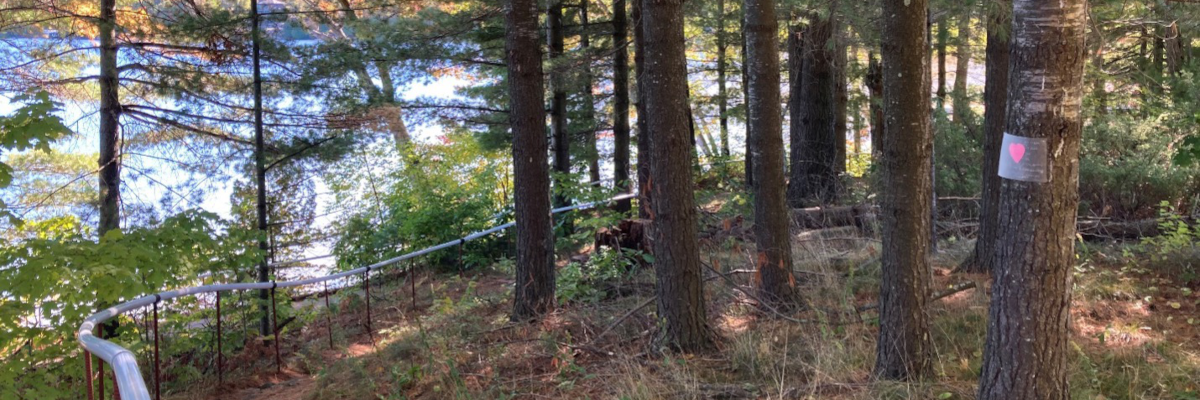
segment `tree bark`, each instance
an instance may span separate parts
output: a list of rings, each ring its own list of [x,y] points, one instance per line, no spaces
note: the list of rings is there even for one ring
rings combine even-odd
[[[566,80],[564,76],[564,67],[561,63],[564,51],[563,0],[551,0],[547,13],[547,36],[549,41],[548,54],[550,69],[551,101],[550,113],[552,142],[554,156],[553,161],[553,169],[557,174],[554,189],[554,207],[560,207],[569,206],[569,200],[565,192],[566,180],[571,172],[570,157],[570,137],[568,129],[566,113]]]
[[[613,127],[614,141],[614,174],[615,186],[620,193],[628,193],[630,186],[630,135],[629,112],[630,103],[629,90],[629,65],[627,43],[628,24],[626,10],[626,0],[614,0],[612,21],[613,27],[613,41],[614,53],[613,57],[614,103]],[[626,199],[616,203],[615,208],[617,212],[628,212],[631,208],[631,200]]]
[[[832,39],[834,41],[833,52],[834,82],[834,140],[835,158],[834,165],[836,190],[840,197],[843,190],[841,177],[846,173],[847,149],[847,106],[849,101],[846,45],[845,32],[840,21],[835,21],[835,27]]]
[[[717,9],[718,9],[716,38],[717,56],[718,106],[720,131],[721,151],[722,156],[729,157],[730,153],[728,130],[728,93],[726,85],[726,80],[727,60],[726,56],[727,50],[725,26],[726,11],[725,8],[725,0],[717,0]]]
[[[1011,35],[1011,0],[1001,0],[1002,2],[989,9],[985,55],[985,85],[984,102],[985,110],[980,211],[980,230],[972,254],[958,267],[959,271],[971,273],[990,273],[993,269],[993,256],[996,243],[998,239],[999,208],[1001,180],[997,174],[1006,115]]]
[[[1082,126],[1081,109],[1085,60],[1086,0],[1067,0],[1052,2],[1037,0],[1016,0],[1013,7],[1011,63],[1006,131],[1011,135],[1046,140],[1049,183],[1036,183],[1003,179],[1001,189],[999,236],[1005,239],[998,242],[994,256],[994,280],[978,398],[982,400],[1069,399],[1068,374],[1071,275],[1075,259],[1074,245],[1078,199],[1079,154]]]
[[[784,170],[779,67],[778,30],[774,0],[745,0],[747,57],[749,77],[748,129],[754,131],[752,147],[758,161],[754,166],[757,180],[752,188],[754,193],[755,235],[758,252],[756,260],[756,278],[761,298],[779,308],[792,308],[796,301],[790,237],[790,221],[786,204]]]
[[[880,152],[883,146],[884,128],[883,95],[883,88],[882,67],[877,57],[873,54],[868,54],[868,68],[865,82],[869,92],[869,114],[872,158],[873,162],[879,162]]]
[[[637,90],[637,98],[636,111],[638,116],[637,121],[637,167],[639,194],[639,219],[650,219],[650,194],[649,190],[650,184],[651,143],[647,121],[646,99],[645,52],[644,19],[642,15],[642,0],[633,0],[632,11],[634,21],[635,55],[634,59]]]
[[[709,348],[712,344],[706,324],[706,315],[700,266],[692,175],[690,170],[692,149],[688,128],[688,112],[683,0],[644,0],[643,28],[646,52],[656,55],[645,59],[646,92],[644,96],[649,128],[652,132],[650,180],[653,251],[655,258],[656,286],[658,314],[663,326],[665,344],[683,351],[698,351]]]
[[[259,233],[258,246],[263,255],[259,263],[258,282],[268,282],[270,278],[270,271],[268,263],[270,251],[268,243],[269,233],[268,229],[267,190],[265,179],[266,169],[265,134],[264,130],[262,88],[261,67],[261,19],[258,11],[257,0],[251,0],[252,32],[252,44],[253,106],[255,141],[255,165],[257,229]],[[259,291],[260,305],[260,334],[266,336],[272,333],[272,329],[267,300],[270,296],[271,290],[264,289]]]
[[[514,290],[514,308],[511,318],[515,321],[526,321],[552,311],[555,305],[555,279],[552,224],[550,212],[550,187],[547,154],[548,147],[546,135],[542,62],[539,43],[538,4],[537,0],[509,0],[506,11],[506,38],[511,127],[513,134],[514,192],[517,244],[516,280]]]
[[[930,103],[928,40],[925,24],[928,0],[907,1],[885,1],[883,8],[883,32],[888,38],[882,45],[882,67],[886,132],[880,152],[882,161],[881,176],[884,183],[880,209],[882,239],[882,280],[880,290],[880,329],[874,374],[881,379],[916,380],[932,374],[932,353],[927,306],[932,276],[927,256],[930,246],[931,171],[932,133],[929,115]]]
[[[949,39],[949,33],[945,18],[937,22],[936,37],[936,54],[938,66],[937,75],[937,89],[936,96],[944,103],[947,94],[946,75],[946,54],[947,42]]]
[[[99,139],[100,147],[98,163],[99,168],[100,216],[97,234],[101,237],[108,232],[120,228],[120,152],[119,121],[122,110],[118,97],[119,77],[117,66],[118,46],[115,39],[114,31],[116,27],[115,0],[101,0],[100,18],[98,22],[100,46],[100,107],[99,111],[100,121]]]
[[[745,20],[743,14],[743,18],[739,18],[739,24],[741,35],[741,60],[742,64],[741,73],[743,100],[743,108],[749,102],[749,98],[747,89],[748,85],[746,54]],[[752,188],[755,180],[753,173],[754,169],[753,166],[754,162],[753,153],[750,144],[752,140],[750,129],[746,129],[746,146],[744,159],[745,181],[748,188]]]
[[[642,0],[634,0],[634,69],[637,76],[637,185],[638,196],[637,216],[644,220],[648,220],[650,216],[650,134],[646,116],[646,35],[644,35],[644,20],[642,16]]]
[[[1185,60],[1185,52],[1184,43],[1190,42],[1182,39],[1180,29],[1176,21],[1172,21],[1169,25],[1164,28],[1165,32],[1163,43],[1164,41],[1165,59],[1168,73],[1173,76],[1178,75],[1182,70]]]
[[[580,48],[585,57],[589,60],[581,72],[583,83],[582,93],[583,97],[583,110],[586,127],[584,132],[587,149],[587,158],[589,177],[589,183],[593,185],[599,185],[601,179],[599,161],[599,154],[597,146],[597,124],[595,112],[595,100],[593,94],[593,77],[591,71],[591,60],[588,7],[589,0],[581,0],[579,8],[579,14],[581,26],[580,33]]]
[[[793,185],[790,182],[797,180],[804,169],[802,153],[805,147],[803,135],[803,109],[801,103],[803,96],[804,63],[807,58],[805,54],[805,41],[808,35],[806,27],[798,24],[793,24],[788,26],[786,43],[789,97],[787,106],[789,117],[789,152],[788,163],[790,175],[789,183],[784,195],[790,199],[793,195],[800,196],[792,191],[799,190],[799,184]],[[748,129],[748,134],[752,132]],[[789,205],[793,205],[789,200]]]
[[[788,204],[793,207],[814,206],[836,202],[836,166],[837,152],[836,148],[834,84],[835,80],[833,53],[829,48],[833,26],[832,16],[823,18],[813,14],[804,39],[804,56],[799,104],[800,112],[800,132],[791,132],[792,138],[799,138],[798,142],[793,140],[792,145],[800,148],[797,159],[792,161],[793,168],[787,191]],[[793,124],[793,130],[798,126]]]
[[[968,78],[971,56],[971,19],[973,8],[969,5],[962,16],[958,19],[958,37],[956,43],[956,66],[952,96],[954,121],[963,124],[967,123],[970,112],[970,100],[968,88]]]

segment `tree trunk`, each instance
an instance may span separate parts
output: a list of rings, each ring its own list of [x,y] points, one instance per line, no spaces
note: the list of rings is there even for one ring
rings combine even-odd
[[[112,230],[120,230],[120,177],[121,153],[119,130],[119,122],[122,111],[118,94],[120,84],[117,63],[118,48],[114,32],[116,28],[115,0],[101,0],[100,17],[98,21],[98,34],[100,42],[100,103],[99,156],[98,160],[99,172],[99,220],[97,234],[99,239]],[[104,337],[117,337],[119,322],[114,319],[103,326]],[[100,303],[100,309],[105,308],[106,304]]]
[[[564,76],[565,66],[561,65],[564,49],[563,5],[561,0],[551,0],[547,13],[547,36],[549,41],[548,54],[550,68],[551,102],[550,112],[552,145],[554,154],[553,163],[553,169],[557,174],[554,186],[554,207],[560,207],[569,206],[569,200],[565,192],[566,180],[571,172],[570,157],[570,138],[566,115],[566,80]]]
[[[1082,127],[1081,108],[1083,72],[1085,59],[1086,0],[1049,2],[1038,0],[1015,0],[1013,9],[1011,62],[1006,127],[1008,135],[1045,141],[1045,153],[1025,152],[1025,159],[1039,158],[1047,164],[1048,183],[1036,183],[1004,179],[1001,188],[999,238],[994,257],[994,281],[978,398],[982,400],[1069,399],[1068,374],[1071,275],[1075,260],[1074,246],[1078,200],[1079,153]]]
[[[788,161],[789,181],[797,180],[804,169],[802,162],[802,153],[804,149],[803,136],[803,109],[801,103],[803,96],[804,64],[807,58],[804,51],[808,32],[807,28],[798,24],[791,24],[787,30],[788,34],[786,42],[789,96],[787,105],[789,118],[789,154]],[[791,191],[800,189],[798,185],[789,184],[784,195],[790,199],[793,195],[798,196],[800,195]]]
[[[583,89],[583,110],[586,127],[584,133],[586,146],[589,177],[589,183],[593,185],[599,185],[601,179],[599,161],[599,154],[597,146],[596,130],[597,124],[595,113],[595,100],[593,94],[593,77],[591,73],[591,61],[588,7],[589,0],[580,0],[579,13],[581,26],[580,37],[580,48],[585,57],[589,60],[582,70]]]
[[[639,195],[639,219],[650,219],[650,176],[651,158],[649,133],[646,114],[645,57],[644,19],[642,15],[642,0],[633,0],[632,11],[634,22],[635,52],[635,67],[637,95],[636,111],[638,116],[637,121],[637,167]]]
[[[834,83],[834,139],[835,159],[834,164],[836,189],[839,194],[843,191],[842,184],[842,176],[846,173],[847,150],[846,144],[847,140],[847,106],[849,101],[847,63],[847,48],[844,36],[845,32],[840,23],[836,23],[832,39],[835,43],[833,51]]]
[[[1172,21],[1165,29],[1164,41],[1165,59],[1168,72],[1173,76],[1178,75],[1182,70],[1185,60],[1185,52],[1184,43],[1189,42],[1181,38],[1181,33],[1177,21]]]
[[[741,58],[742,64],[741,73],[743,100],[743,107],[749,103],[749,97],[747,89],[748,85],[746,54],[745,20],[743,14],[743,18],[739,18],[739,24],[741,35]],[[752,188],[754,183],[753,167],[754,161],[754,155],[750,145],[752,139],[750,130],[746,128],[746,146],[744,159],[745,181],[748,188]]]
[[[869,103],[869,115],[872,157],[873,163],[879,162],[880,152],[883,146],[884,128],[883,95],[883,88],[882,67],[874,54],[868,54],[868,70],[865,79],[865,83],[870,94]]]
[[[266,171],[265,134],[264,130],[262,88],[261,67],[261,19],[258,11],[257,0],[251,0],[252,32],[252,43],[253,105],[255,141],[255,165],[257,229],[259,233],[258,246],[263,255],[259,263],[258,282],[266,282],[270,281],[269,258],[269,248],[267,240],[269,235],[268,227],[267,190],[265,179]],[[260,334],[266,336],[272,333],[272,329],[267,300],[272,291],[264,289],[259,291],[260,305]]]
[[[118,46],[116,42],[114,31],[116,27],[115,0],[101,0],[101,13],[98,26],[101,53],[100,58],[100,107],[99,111],[100,121],[99,141],[100,145],[98,164],[99,168],[100,210],[99,224],[97,234],[101,237],[108,232],[120,228],[120,154],[119,121],[122,110],[118,97],[119,81],[119,73],[117,67]]]
[[[1004,0],[995,7],[989,8],[987,35],[985,70],[983,163],[981,181],[982,185],[980,207],[980,228],[973,252],[959,267],[959,271],[971,273],[990,273],[993,269],[993,256],[996,243],[998,239],[999,207],[1001,180],[997,174],[1006,114],[1011,34],[1011,1]]]
[[[795,301],[795,279],[792,273],[792,259],[788,212],[786,204],[784,170],[779,67],[778,30],[774,0],[746,0],[743,5],[746,12],[746,37],[749,80],[748,128],[754,132],[752,148],[760,160],[754,165],[757,181],[753,187],[754,199],[755,235],[758,252],[756,259],[756,277],[760,295],[763,299],[783,308],[792,308]]]
[[[517,244],[516,276],[512,321],[525,321],[552,311],[555,304],[555,279],[552,222],[550,211],[550,189],[545,122],[543,78],[538,22],[538,0],[509,0],[506,11],[506,38],[511,127],[513,135],[514,192]]]
[[[793,137],[799,137],[799,141],[793,141],[792,145],[800,148],[799,157],[791,162],[793,167],[787,193],[788,201],[792,208],[826,204],[836,201],[836,161],[837,157],[834,108],[835,104],[834,93],[835,79],[833,55],[829,47],[834,24],[831,17],[823,18],[813,14],[811,24],[806,30],[807,36],[804,40],[804,56],[799,104],[800,108],[800,132],[791,132]]]
[[[726,54],[727,50],[725,26],[726,11],[725,8],[725,0],[717,0],[717,7],[718,11],[717,22],[716,42],[717,60],[718,107],[720,130],[721,152],[722,156],[726,157],[730,157],[730,151],[728,131],[728,117],[727,113],[728,105],[728,94],[726,84],[726,77],[727,63]]]
[[[970,100],[968,88],[968,78],[971,56],[971,23],[972,7],[968,6],[967,10],[958,20],[958,36],[956,44],[956,69],[953,84],[953,117],[955,122],[962,124],[967,124],[970,113]]]
[[[880,290],[880,329],[874,374],[881,379],[913,380],[932,375],[932,345],[930,338],[927,306],[932,276],[927,256],[930,244],[931,172],[932,133],[929,115],[930,99],[928,44],[925,23],[928,0],[913,0],[909,2],[886,1],[883,8],[883,32],[889,39],[882,42],[885,125],[887,130],[880,153],[882,161],[881,176],[885,186],[882,192],[880,211],[882,239],[882,280]]]
[[[626,16],[626,0],[614,0],[612,22],[613,26],[614,102],[613,128],[614,140],[614,174],[615,186],[620,193],[628,193],[630,186],[630,135],[629,112],[630,101],[629,92],[629,67],[627,43],[628,22]],[[631,208],[631,200],[624,200],[617,202],[615,208],[616,212],[628,212]]]
[[[712,344],[707,326],[697,236],[697,217],[693,194],[693,180],[689,168],[692,148],[688,131],[687,71],[685,49],[683,0],[645,0],[644,5],[643,25],[646,52],[656,55],[645,59],[646,92],[644,96],[649,128],[652,132],[650,180],[653,251],[655,258],[657,306],[666,345],[690,352],[709,348]]]
[[[936,41],[936,54],[938,66],[937,77],[937,97],[943,103],[938,106],[944,104],[947,92],[946,79],[946,54],[947,42],[949,38],[949,31],[944,17],[942,21],[937,22]]]

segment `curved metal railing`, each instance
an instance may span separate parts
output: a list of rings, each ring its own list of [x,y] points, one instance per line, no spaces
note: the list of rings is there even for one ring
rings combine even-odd
[[[206,285],[162,292],[145,296],[119,304],[96,313],[85,319],[76,334],[77,339],[85,350],[95,355],[113,367],[117,388],[123,399],[138,400],[152,400],[140,370],[135,356],[131,351],[94,335],[94,329],[109,320],[130,311],[157,304],[163,300],[206,293],[217,293],[227,291],[272,289],[302,286],[338,279],[360,274],[369,274],[371,270],[384,267],[481,238],[514,226],[516,222],[510,222],[454,240],[409,253],[364,267],[329,275],[293,281],[271,281],[267,282]],[[586,203],[551,210],[552,214],[591,208],[604,204],[634,198],[636,194],[624,194],[602,201]],[[86,356],[90,369],[90,354]],[[89,389],[91,376],[88,375]]]

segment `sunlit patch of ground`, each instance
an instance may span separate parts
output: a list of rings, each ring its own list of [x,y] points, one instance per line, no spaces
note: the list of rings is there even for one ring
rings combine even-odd
[[[361,302],[347,301],[347,314],[334,321],[338,349],[328,350],[326,325],[320,317],[284,341],[289,373],[273,382],[253,381],[229,386],[234,399],[551,398],[617,398],[640,399],[680,398],[903,399],[973,399],[986,331],[989,277],[948,273],[968,251],[970,243],[948,243],[934,259],[934,292],[973,280],[979,287],[954,293],[930,304],[935,378],[921,383],[880,382],[873,378],[877,310],[868,307],[876,304],[879,278],[878,242],[871,239],[796,242],[795,266],[805,307],[789,315],[804,322],[788,321],[758,306],[751,290],[753,238],[713,235],[718,239],[704,245],[703,257],[729,279],[706,272],[707,313],[716,337],[716,351],[688,356],[662,350],[657,338],[652,272],[638,270],[620,293],[609,293],[596,303],[562,303],[558,311],[535,324],[509,323],[512,279],[503,274],[489,272],[421,277],[416,311],[411,308],[407,286],[383,287],[373,300],[377,345],[372,347],[362,327]],[[1070,367],[1073,399],[1193,399],[1200,391],[1195,377],[1200,375],[1200,329],[1186,320],[1196,315],[1196,294],[1154,273],[1122,272],[1120,265],[1094,265],[1077,271]],[[709,217],[708,232],[731,232],[729,209]],[[246,349],[259,357],[272,357],[266,348]]]

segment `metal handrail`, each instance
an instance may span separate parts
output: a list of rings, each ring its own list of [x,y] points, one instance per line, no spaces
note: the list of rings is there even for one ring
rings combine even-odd
[[[123,398],[131,400],[151,400],[151,396],[139,369],[135,355],[131,351],[111,342],[95,336],[93,330],[108,320],[133,310],[156,304],[164,300],[207,293],[218,293],[224,291],[247,290],[258,290],[293,287],[319,283],[364,273],[410,259],[475,240],[514,226],[516,222],[510,222],[457,239],[412,252],[364,267],[325,276],[293,281],[271,281],[267,282],[206,285],[162,292],[128,301],[98,312],[86,318],[76,333],[77,339],[85,350],[95,355],[112,366],[117,387]],[[605,200],[552,209],[551,215],[575,210],[591,208],[604,204],[635,198],[636,194],[624,194]]]

